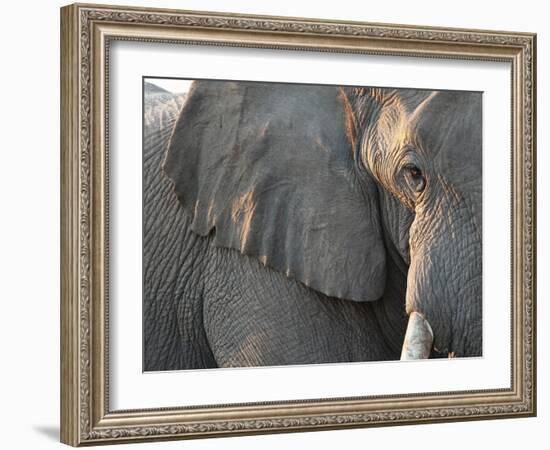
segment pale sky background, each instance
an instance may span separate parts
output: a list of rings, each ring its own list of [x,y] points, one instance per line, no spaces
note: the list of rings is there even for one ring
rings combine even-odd
[[[158,86],[164,89],[173,93],[186,93],[188,90],[192,81],[192,80],[171,79],[153,78],[146,78],[145,81],[149,82]]]

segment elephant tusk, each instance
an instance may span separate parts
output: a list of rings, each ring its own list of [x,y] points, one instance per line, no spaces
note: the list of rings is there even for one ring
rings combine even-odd
[[[413,311],[410,315],[402,349],[401,360],[410,360],[425,359],[429,358],[433,343],[433,332],[429,322],[419,313]]]

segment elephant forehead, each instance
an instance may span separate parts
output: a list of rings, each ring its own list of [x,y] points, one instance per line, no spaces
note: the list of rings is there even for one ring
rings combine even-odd
[[[413,122],[411,129],[411,136],[415,139],[425,158],[433,164],[440,175],[457,184],[476,186],[481,186],[482,164],[482,92],[452,92],[438,92],[427,100],[427,104],[420,106],[421,110]]]

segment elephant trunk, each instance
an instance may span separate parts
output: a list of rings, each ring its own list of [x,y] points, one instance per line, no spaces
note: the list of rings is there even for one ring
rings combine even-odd
[[[410,314],[401,354],[401,360],[413,360],[429,358],[433,343],[433,331],[428,321],[419,313],[413,311]]]

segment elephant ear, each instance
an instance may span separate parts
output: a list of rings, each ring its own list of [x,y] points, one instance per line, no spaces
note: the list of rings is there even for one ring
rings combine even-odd
[[[326,295],[358,301],[372,301],[381,297],[385,283],[385,252],[379,220],[377,189],[372,179],[359,177],[354,162],[355,141],[352,114],[346,98],[337,87],[245,82],[195,81],[174,129],[163,169],[173,182],[176,194],[192,221],[192,230],[203,236],[211,234],[215,245],[238,250]]]

